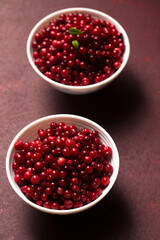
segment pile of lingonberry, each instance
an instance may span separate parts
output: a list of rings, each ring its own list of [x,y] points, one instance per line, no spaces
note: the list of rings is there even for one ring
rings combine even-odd
[[[125,46],[122,34],[118,31],[114,25],[104,20],[94,19],[88,14],[84,15],[83,13],[70,13],[67,15],[63,14],[59,16],[59,18],[52,21],[43,29],[41,33],[36,33],[32,44],[33,50],[34,48],[33,56],[35,60],[35,64],[42,73],[49,78],[63,84],[73,86],[84,86],[100,82],[109,77],[120,68],[123,58],[122,58],[125,48]]]
[[[14,179],[28,199],[40,206],[53,209],[61,210],[77,208],[87,204],[96,199],[101,195],[104,188],[107,187],[110,182],[110,177],[113,171],[113,167],[109,164],[112,154],[112,149],[108,146],[103,145],[101,142],[97,131],[90,131],[86,128],[79,131],[74,125],[69,126],[62,122],[57,123],[53,121],[46,130],[40,129],[38,131],[38,137],[36,140],[29,142],[16,141],[14,146],[16,150],[12,167],[15,171],[15,175]]]

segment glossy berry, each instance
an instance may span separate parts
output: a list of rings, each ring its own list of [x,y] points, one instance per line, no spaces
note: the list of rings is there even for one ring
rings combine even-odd
[[[26,180],[30,180],[30,179],[32,175],[31,171],[27,171],[24,173],[24,177]]]
[[[57,161],[58,165],[60,166],[64,166],[66,162],[66,159],[63,157],[59,157]]]
[[[116,71],[117,70],[120,68],[121,64],[120,62],[114,62],[113,67]]]
[[[57,210],[59,209],[59,204],[55,202],[51,205],[51,207],[52,209]]]
[[[34,191],[33,187],[27,187],[26,189],[26,193],[27,195],[31,195],[35,192]]]
[[[75,145],[75,141],[71,139],[67,139],[65,143],[66,146],[70,148],[73,148]]]
[[[21,164],[25,161],[24,155],[20,153],[15,153],[14,158],[16,163]]]
[[[98,197],[98,193],[96,192],[92,192],[90,196],[92,200],[96,200]]]
[[[14,181],[18,184],[19,184],[21,179],[21,175],[20,174],[16,174],[14,178]]]
[[[50,209],[52,205],[52,202],[50,201],[46,201],[45,203],[44,201],[43,207]]]
[[[84,157],[84,161],[86,164],[90,164],[92,161],[92,160],[91,156],[86,156]]]
[[[104,169],[109,176],[111,176],[113,172],[113,168],[110,164],[106,164]]]
[[[101,184],[105,187],[107,187],[109,185],[110,181],[110,179],[106,176],[107,177],[103,177],[101,180]]]
[[[36,185],[37,184],[40,182],[40,177],[37,175],[33,175],[31,178],[31,180],[32,184]]]
[[[64,203],[64,207],[67,209],[71,209],[73,206],[73,201],[69,199],[70,200],[65,200]]]
[[[18,150],[22,150],[24,146],[23,142],[21,141],[16,141],[14,145],[15,149]]]

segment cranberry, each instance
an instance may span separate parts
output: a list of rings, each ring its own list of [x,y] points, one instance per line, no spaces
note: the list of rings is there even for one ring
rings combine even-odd
[[[59,179],[59,181],[58,182],[61,187],[66,187],[67,185],[67,180],[65,179]]]
[[[81,80],[82,85],[89,85],[90,83],[90,79],[86,77]]]
[[[103,80],[101,76],[96,76],[94,80],[95,83],[101,82]]]
[[[52,204],[51,208],[55,210],[58,210],[59,208],[59,204],[55,202],[55,203]]]
[[[42,34],[38,33],[36,33],[34,37],[37,43],[41,43],[43,39],[43,38]]]
[[[79,201],[74,202],[74,208],[78,208],[83,206],[83,202],[79,200]]]
[[[36,185],[37,184],[40,182],[40,177],[37,175],[33,175],[31,178],[31,180],[32,184]]]
[[[51,163],[55,161],[56,161],[54,157],[51,155],[46,155],[45,157],[45,161],[49,163]]]
[[[80,153],[79,152],[78,148],[72,148],[71,150],[71,154],[72,156],[76,156]]]
[[[19,164],[15,162],[13,162],[12,166],[13,170],[16,170],[18,168]]]
[[[32,157],[33,161],[37,162],[38,161],[39,161],[42,155],[38,152],[37,152],[33,154]]]
[[[107,177],[103,177],[101,180],[101,184],[105,187],[107,187],[109,185],[110,181],[110,179],[106,176]]]
[[[98,193],[96,192],[92,192],[90,196],[92,200],[94,200],[98,198]]]
[[[41,162],[36,162],[35,164],[35,168],[37,171],[41,171],[43,167],[43,163]]]
[[[120,56],[122,52],[120,48],[114,48],[113,53],[112,53],[114,57],[119,57]]]
[[[67,139],[65,143],[65,145],[69,147],[69,148],[73,148],[75,145],[75,141],[71,139]]]
[[[94,150],[89,153],[89,154],[93,159],[97,158],[97,152],[98,151]]]
[[[52,122],[50,125],[51,129],[56,129],[57,127],[57,123],[56,122]]]
[[[17,170],[19,174],[23,174],[25,172],[26,168],[22,166],[20,166],[20,168],[19,166]]]
[[[67,173],[65,171],[61,170],[59,173],[59,177],[62,178],[66,178],[67,177]]]
[[[103,164],[102,163],[98,163],[96,167],[97,172],[101,172],[103,169]]]
[[[42,171],[39,175],[40,179],[44,181],[44,179],[45,181],[47,177],[47,173]]]
[[[40,67],[44,65],[44,60],[41,58],[36,58],[35,62],[35,66],[36,64],[39,68]]]
[[[27,171],[24,173],[24,177],[26,180],[30,180],[30,179],[32,175],[31,171]]]
[[[66,199],[70,199],[71,198],[71,194],[72,194],[71,190],[68,190],[68,189],[64,191],[64,196]]]
[[[33,195],[34,191],[33,187],[27,187],[26,190],[26,194],[30,196],[31,195]]]
[[[21,191],[24,193],[26,193],[26,190],[28,186],[26,185],[25,185],[21,187]]]
[[[53,191],[51,187],[47,187],[44,192],[46,194],[49,196],[50,195],[52,195]]]
[[[14,178],[14,181],[18,184],[19,184],[21,179],[21,175],[20,174],[16,174]]]
[[[102,193],[102,189],[101,188],[97,188],[96,191],[99,197]]]
[[[71,209],[73,206],[73,201],[69,199],[67,200],[65,200],[64,203],[64,207],[67,209]]]
[[[43,201],[39,200],[37,201],[36,202],[36,203],[38,206],[42,206],[42,202]]]
[[[57,161],[58,165],[60,166],[64,166],[66,162],[66,159],[63,157],[59,157]]]
[[[108,160],[111,158],[112,154],[112,150],[109,146],[105,146],[107,147],[104,147],[103,151],[105,158],[106,156]]]
[[[46,136],[46,134],[44,130],[40,129],[38,132],[39,137],[42,139],[44,139]]]
[[[93,171],[93,170],[92,166],[88,165],[90,166],[86,166],[85,171],[88,173],[92,173]]]
[[[75,192],[79,192],[80,189],[79,189],[78,185],[73,185],[72,187],[72,191]]]
[[[117,61],[118,62],[114,62],[113,67],[116,71],[117,70],[120,68],[121,64],[121,63]]]
[[[48,200],[48,195],[44,193],[41,195],[42,202],[43,200],[44,202]]]
[[[109,176],[111,176],[113,172],[113,168],[110,164],[106,164],[105,168],[104,168],[106,172]]]
[[[92,160],[91,156],[86,156],[84,157],[84,161],[86,164],[90,164],[92,161]]]
[[[43,150],[44,154],[49,154],[51,152],[51,148],[50,145],[46,144],[45,143],[42,147],[42,152]]]
[[[20,153],[15,153],[14,158],[16,163],[21,164],[25,161],[24,155]]]
[[[72,178],[71,179],[71,183],[75,185],[76,184],[78,184],[78,178],[74,178],[76,177]]]
[[[14,145],[15,149],[18,150],[22,150],[24,146],[23,142],[21,141],[16,141]]]
[[[52,205],[52,202],[50,201],[46,201],[45,203],[44,201],[43,207],[48,208],[50,209]]]
[[[65,190],[61,187],[58,187],[56,190],[57,194],[62,195],[63,195],[64,191]]]
[[[41,187],[36,187],[36,191],[40,196],[43,192],[43,188]]]
[[[35,202],[41,199],[40,198],[40,197],[38,193],[37,192],[33,192],[35,193],[32,195],[32,197]]]
[[[87,52],[87,48],[85,47],[80,47],[79,50],[80,55],[81,54],[85,54]]]
[[[62,154],[65,158],[66,157],[70,156],[70,149],[67,147],[62,150]]]

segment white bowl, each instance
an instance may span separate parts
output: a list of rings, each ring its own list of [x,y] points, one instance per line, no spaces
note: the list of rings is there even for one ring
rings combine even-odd
[[[104,87],[114,80],[122,71],[126,65],[127,62],[129,57],[130,49],[130,45],[128,37],[125,30],[123,28],[117,21],[108,15],[102,12],[95,10],[87,8],[68,8],[58,11],[54,12],[48,15],[38,22],[32,30],[28,38],[27,45],[27,55],[30,63],[32,67],[38,75],[56,89],[66,93],[73,94],[85,94],[93,92],[98,90]],[[62,14],[67,14],[74,12],[81,12],[85,14],[90,14],[93,18],[97,18],[102,19],[106,21],[108,21],[115,25],[117,29],[120,33],[122,33],[124,39],[125,49],[123,56],[123,61],[120,68],[111,76],[101,82],[86,86],[70,86],[62,84],[50,79],[40,72],[34,63],[33,52],[32,43],[34,39],[34,35],[37,33],[42,31],[43,29],[51,20],[56,19]]]
[[[118,174],[119,168],[119,156],[117,148],[113,140],[109,134],[100,126],[96,123],[86,118],[74,115],[66,114],[56,114],[58,115],[53,115],[41,118],[31,123],[22,129],[15,137],[11,143],[8,150],[6,158],[6,172],[10,183],[13,189],[18,195],[19,197],[31,206],[41,211],[52,214],[66,215],[80,212],[90,208],[102,200],[108,193],[111,189],[115,182]],[[12,165],[15,153],[14,144],[17,140],[25,141],[32,141],[38,137],[37,132],[38,129],[47,129],[52,121],[58,122],[62,121],[69,125],[75,125],[79,129],[87,128],[90,130],[98,130],[99,134],[102,143],[111,147],[113,152],[111,160],[111,164],[113,167],[113,173],[110,179],[110,184],[105,188],[100,196],[95,200],[90,203],[79,208],[72,209],[68,210],[58,210],[48,209],[44,207],[39,206],[27,199],[19,187],[14,180],[14,172],[12,168]]]

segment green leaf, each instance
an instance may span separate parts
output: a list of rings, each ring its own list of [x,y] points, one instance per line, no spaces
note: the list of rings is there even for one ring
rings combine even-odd
[[[74,47],[74,48],[78,49],[79,47],[79,42],[77,40],[73,40],[72,43],[72,44]]]
[[[69,34],[75,35],[79,35],[83,32],[73,27],[72,26],[69,30]]]

